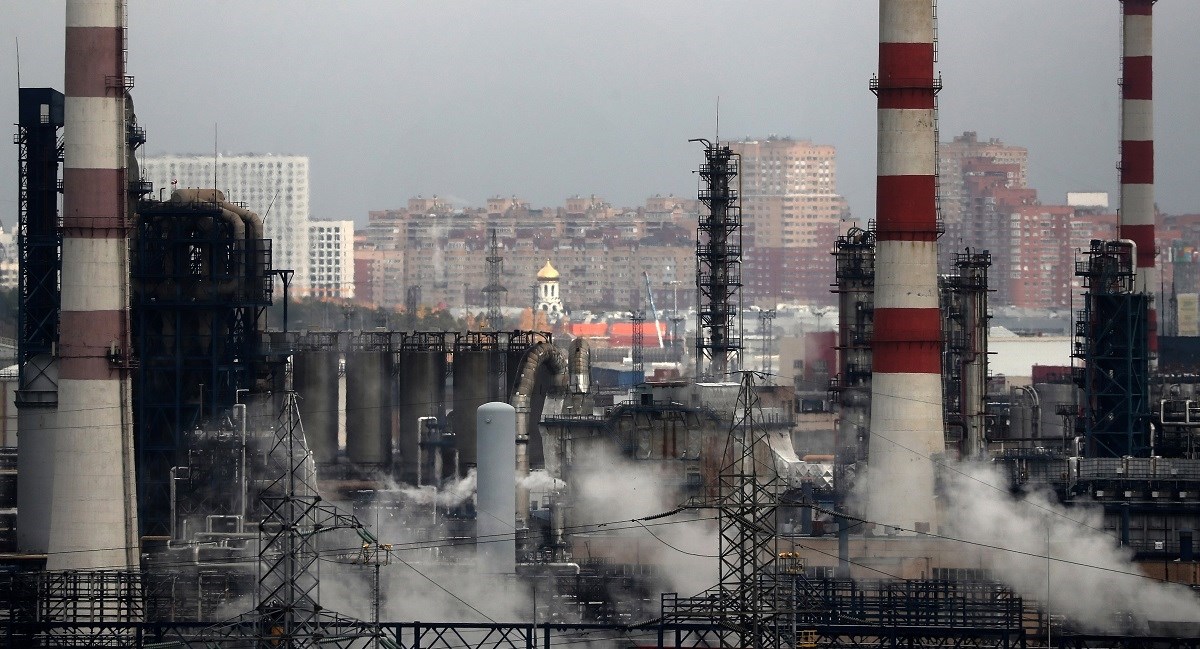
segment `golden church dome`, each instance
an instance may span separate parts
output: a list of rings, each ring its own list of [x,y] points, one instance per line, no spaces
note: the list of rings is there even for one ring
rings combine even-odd
[[[545,265],[537,274],[537,280],[557,280],[561,277],[559,273],[553,266],[548,259]]]

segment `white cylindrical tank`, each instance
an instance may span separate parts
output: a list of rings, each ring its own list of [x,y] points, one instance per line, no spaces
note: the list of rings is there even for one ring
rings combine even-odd
[[[490,402],[478,407],[476,424],[477,478],[477,555],[481,569],[489,573],[515,573],[516,555],[516,409],[507,403]]]

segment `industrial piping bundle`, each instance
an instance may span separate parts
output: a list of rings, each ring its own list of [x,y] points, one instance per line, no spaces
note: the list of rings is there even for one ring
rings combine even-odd
[[[933,456],[944,448],[941,367],[941,331],[937,277],[937,243],[935,95],[939,87],[933,76],[934,48],[933,0],[880,0],[879,74],[872,84],[878,98],[877,243],[868,492],[865,515],[870,520],[911,529],[935,522]]]
[[[1120,226],[1120,238],[1131,240],[1137,245],[1135,292],[1153,295],[1159,284],[1159,272],[1156,266],[1153,117],[1152,26],[1154,0],[1121,0],[1123,11],[1123,47],[1121,97]],[[1157,313],[1152,301],[1148,315],[1148,347],[1153,360],[1157,352]]]
[[[40,470],[53,472],[46,508],[49,512],[48,569],[136,568],[138,560],[129,363],[129,281],[127,195],[126,81],[124,52],[125,6],[121,0],[68,0],[66,5],[65,146],[59,364],[60,375],[58,405],[52,424],[30,434],[49,436],[53,440],[48,464]]]

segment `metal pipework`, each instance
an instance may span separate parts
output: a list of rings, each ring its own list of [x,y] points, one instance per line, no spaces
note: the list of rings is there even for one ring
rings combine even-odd
[[[530,416],[538,371],[543,365],[547,366],[551,373],[550,391],[560,392],[566,390],[568,379],[568,362],[562,353],[551,343],[539,342],[528,350],[520,365],[519,374],[512,397],[512,405],[516,408],[517,438],[516,442],[517,464],[517,509],[518,525],[524,530],[528,524],[529,490],[522,482],[529,476],[530,466],[529,448]]]

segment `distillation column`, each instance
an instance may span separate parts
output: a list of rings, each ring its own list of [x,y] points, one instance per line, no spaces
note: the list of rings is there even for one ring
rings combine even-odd
[[[1159,289],[1159,270],[1156,265],[1153,118],[1152,93],[1153,84],[1152,61],[1152,13],[1155,0],[1122,0],[1123,14],[1123,35],[1121,133],[1120,190],[1120,238],[1135,241],[1137,248],[1135,292],[1154,296]],[[1148,314],[1148,345],[1152,364],[1157,352],[1157,313],[1152,300]]]
[[[944,449],[941,373],[941,331],[937,277],[937,244],[935,96],[939,86],[933,76],[934,48],[933,0],[880,0],[879,78],[872,85],[878,96],[877,250],[876,257],[871,422],[869,444],[869,489],[865,514],[872,521],[910,528],[935,523],[934,482],[934,456]]]
[[[50,496],[51,516],[47,567],[52,570],[133,567],[138,559],[129,368],[129,276],[127,231],[126,138],[125,13],[123,0],[70,0],[66,3],[65,146],[61,288],[60,377],[53,460],[54,478]]]

